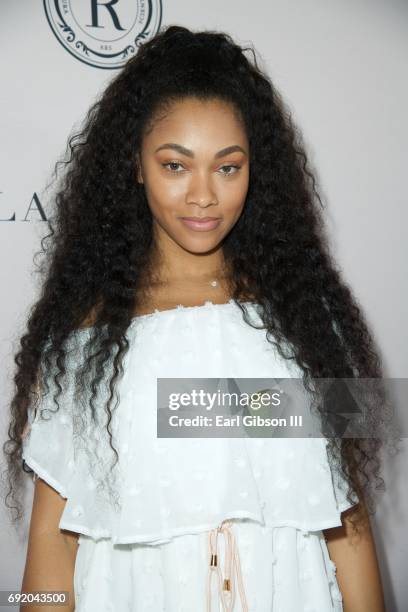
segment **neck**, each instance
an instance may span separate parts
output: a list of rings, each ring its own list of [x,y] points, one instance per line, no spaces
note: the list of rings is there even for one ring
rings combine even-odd
[[[183,249],[173,241],[169,239],[164,244],[156,245],[152,250],[150,260],[150,265],[155,284],[164,285],[184,282],[198,284],[208,284],[214,281],[220,281],[229,277],[223,254],[222,248],[218,247],[206,253],[192,253]]]

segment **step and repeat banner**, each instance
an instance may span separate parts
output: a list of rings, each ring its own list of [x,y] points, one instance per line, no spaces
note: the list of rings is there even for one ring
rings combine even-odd
[[[300,126],[313,166],[317,169],[333,251],[369,320],[385,358],[389,377],[407,377],[408,365],[406,330],[407,294],[406,263],[407,192],[406,185],[408,82],[406,76],[408,44],[408,4],[403,0],[348,0],[340,2],[287,0],[261,0],[252,4],[241,0],[214,1],[182,0],[4,0],[0,1],[1,55],[0,121],[1,129],[0,216],[1,292],[0,309],[1,392],[0,433],[2,444],[6,438],[8,402],[13,389],[14,358],[30,306],[34,303],[40,289],[33,258],[47,229],[47,219],[52,206],[52,178],[56,162],[65,158],[68,138],[80,128],[90,105],[142,43],[156,34],[163,25],[176,24],[195,29],[214,29],[228,32],[239,44],[255,46],[262,68],[266,70],[290,107],[296,123]],[[373,523],[389,612],[408,610],[405,560],[408,554],[406,469],[408,456],[405,439],[402,453],[392,462],[388,458],[385,467],[386,492]],[[0,590],[20,589],[24,569],[33,484],[27,477],[27,524],[16,534],[2,505],[0,512],[1,529]]]

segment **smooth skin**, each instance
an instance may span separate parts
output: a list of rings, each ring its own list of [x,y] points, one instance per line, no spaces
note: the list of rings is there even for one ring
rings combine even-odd
[[[153,217],[153,227],[156,249],[151,253],[155,279],[146,292],[146,300],[138,305],[134,315],[173,308],[180,304],[187,306],[199,305],[210,299],[215,303],[223,303],[230,299],[228,276],[222,252],[222,241],[238,220],[244,207],[249,184],[249,145],[244,127],[233,107],[221,100],[202,101],[192,98],[185,98],[160,115],[144,136],[134,179],[143,184]],[[58,525],[66,501],[38,477],[35,487],[27,556],[22,590],[69,590],[72,607],[63,608],[70,612],[74,610],[73,576],[78,545],[78,534],[59,530]],[[364,537],[351,543],[351,532],[344,513],[343,526],[324,531],[330,556],[337,567],[337,580],[343,596],[344,612],[385,612],[381,581],[371,529],[367,526]],[[194,232],[180,221],[181,216],[221,216],[222,222],[216,229],[206,232]],[[47,612],[57,607],[21,607],[24,612]],[[92,325],[95,315],[91,312],[82,325]],[[215,278],[221,279],[219,287],[211,287],[209,282]]]
[[[42,591],[68,591],[69,597],[69,605],[64,607],[51,605],[24,605],[20,607],[20,612],[46,612],[62,609],[67,612],[74,612],[75,606],[73,578],[78,544],[78,534],[70,531],[60,530],[58,526],[66,501],[59,493],[40,478],[36,478],[35,483],[26,561],[21,591],[25,592]]]
[[[367,514],[363,525],[360,529],[361,533],[357,537],[353,532],[349,519],[354,510],[353,508],[342,514],[342,526],[325,530],[323,532],[325,536],[330,557],[337,567],[336,575],[338,584],[343,597],[343,612],[385,612],[386,610],[379,566],[376,553],[375,544],[369,518]]]
[[[249,184],[249,144],[246,133],[239,116],[228,103],[221,101],[200,101],[187,97],[159,115],[152,129],[144,136],[138,161],[137,180],[143,184],[153,217],[153,227],[156,249],[151,255],[156,279],[150,289],[150,298],[139,313],[150,312],[155,308],[170,309],[181,303],[187,306],[198,305],[211,298],[214,303],[227,301],[230,297],[228,288],[223,280],[228,276],[222,252],[222,242],[238,220],[244,207]],[[221,224],[211,231],[196,232],[185,226],[181,220],[183,216],[204,216],[221,217]],[[215,278],[221,279],[219,289],[212,288],[208,283]]]

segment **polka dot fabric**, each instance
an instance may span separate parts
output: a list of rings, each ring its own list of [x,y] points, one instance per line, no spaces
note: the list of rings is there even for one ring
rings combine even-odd
[[[176,308],[133,318],[127,333],[131,347],[125,358],[124,376],[119,383],[120,403],[112,419],[113,443],[119,455],[115,484],[120,495],[119,509],[98,493],[96,473],[87,453],[74,445],[75,417],[72,378],[63,391],[59,412],[43,411],[53,401],[46,395],[35,413],[30,408],[28,432],[23,441],[23,458],[36,474],[50,484],[67,500],[58,527],[79,533],[79,543],[74,576],[76,612],[110,611],[133,612],[218,612],[224,610],[214,581],[210,594],[206,588],[209,564],[208,533],[229,519],[240,561],[241,571],[248,607],[243,607],[237,594],[231,612],[342,612],[342,598],[336,579],[336,567],[330,558],[322,530],[341,525],[341,512],[349,508],[340,479],[330,473],[325,438],[157,438],[157,378],[282,378],[301,377],[301,372],[290,362],[281,358],[266,338],[265,329],[254,329],[244,321],[240,309],[232,300],[228,303]],[[99,456],[113,459],[103,426],[95,433]],[[219,565],[224,569],[226,561],[226,541],[221,537],[218,544]],[[246,303],[248,314],[257,326],[261,323],[256,304]],[[80,348],[91,331],[87,328],[74,334]],[[71,352],[72,365],[79,357]],[[103,460],[97,467],[103,471]]]

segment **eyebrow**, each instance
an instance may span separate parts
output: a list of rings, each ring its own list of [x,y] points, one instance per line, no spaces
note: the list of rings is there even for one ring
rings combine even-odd
[[[171,149],[176,151],[184,155],[189,157],[194,158],[195,156],[193,151],[181,145],[174,143],[165,143],[156,149],[155,152],[165,149]],[[214,157],[219,158],[234,152],[239,151],[247,155],[246,151],[242,147],[238,145],[231,145],[217,152]]]

